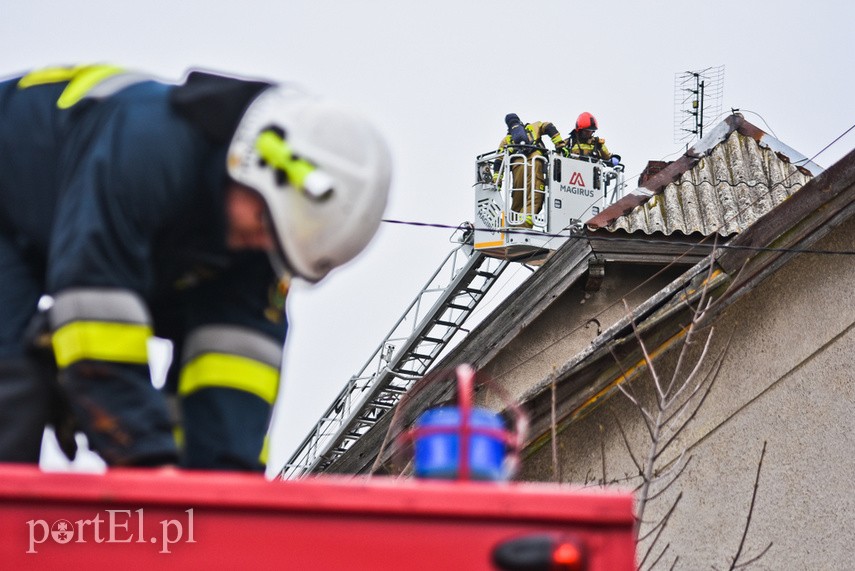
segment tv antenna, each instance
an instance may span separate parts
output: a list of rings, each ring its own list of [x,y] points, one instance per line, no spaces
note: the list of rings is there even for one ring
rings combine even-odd
[[[702,138],[704,130],[709,121],[717,119],[721,113],[721,103],[723,92],[724,65],[715,67],[711,67],[698,71],[683,71],[675,74],[674,101],[675,105],[674,126],[674,142],[679,143]]]

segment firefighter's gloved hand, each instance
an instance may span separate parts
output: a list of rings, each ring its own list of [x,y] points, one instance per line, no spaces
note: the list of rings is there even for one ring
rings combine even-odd
[[[616,166],[620,164],[621,158],[619,155],[612,155],[612,156],[609,161],[612,166]]]
[[[28,358],[40,381],[48,386],[51,401],[50,405],[48,423],[54,427],[55,435],[60,448],[66,457],[70,460],[74,460],[78,449],[75,436],[76,430],[76,421],[72,412],[70,404],[58,381],[56,363],[51,340],[52,335],[47,311],[39,311],[30,322],[25,330],[24,337]]]

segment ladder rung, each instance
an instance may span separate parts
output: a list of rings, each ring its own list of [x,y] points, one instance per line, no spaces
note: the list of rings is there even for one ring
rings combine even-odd
[[[419,376],[423,373],[420,372],[402,369],[396,369],[395,372],[399,374],[413,376]]]
[[[408,390],[403,387],[396,387],[391,385],[383,388],[380,394],[386,393],[390,393],[398,395],[403,394]]]
[[[403,360],[416,359],[430,359],[434,358],[430,355],[414,353],[412,353],[407,356],[405,356]]]
[[[395,405],[391,403],[386,403],[377,401],[373,401],[368,405],[373,408],[377,409],[390,410]]]

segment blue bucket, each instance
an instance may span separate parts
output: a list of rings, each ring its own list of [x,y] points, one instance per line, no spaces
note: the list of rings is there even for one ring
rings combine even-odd
[[[416,422],[414,464],[415,475],[421,478],[444,479],[455,479],[459,477],[460,470],[460,434],[461,414],[458,407],[440,407],[429,410],[422,414]],[[505,441],[493,435],[479,434],[475,431],[479,428],[505,431],[503,419],[495,412],[481,408],[472,408],[469,421],[470,432],[469,437],[469,475],[471,479],[495,481],[506,479],[503,467],[506,451]],[[432,428],[446,428],[451,430],[420,435],[419,430]]]

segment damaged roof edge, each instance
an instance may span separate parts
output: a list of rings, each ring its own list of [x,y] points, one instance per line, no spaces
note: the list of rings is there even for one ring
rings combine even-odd
[[[714,148],[726,140],[735,131],[756,141],[761,147],[765,147],[776,153],[779,158],[814,176],[824,172],[822,168],[798,152],[749,122],[741,114],[735,113],[726,118],[680,157],[652,176],[636,189],[605,209],[585,223],[591,229],[603,228],[617,218],[631,213],[634,208],[644,203],[653,196],[659,194],[671,183],[679,179],[681,175],[691,169],[704,157],[710,154]]]
[[[798,168],[807,170],[814,177],[819,175],[825,170],[821,167],[794,149],[785,144],[776,138],[758,128],[743,118],[737,130],[740,134],[753,138],[762,146],[767,148],[774,152],[784,160]]]

